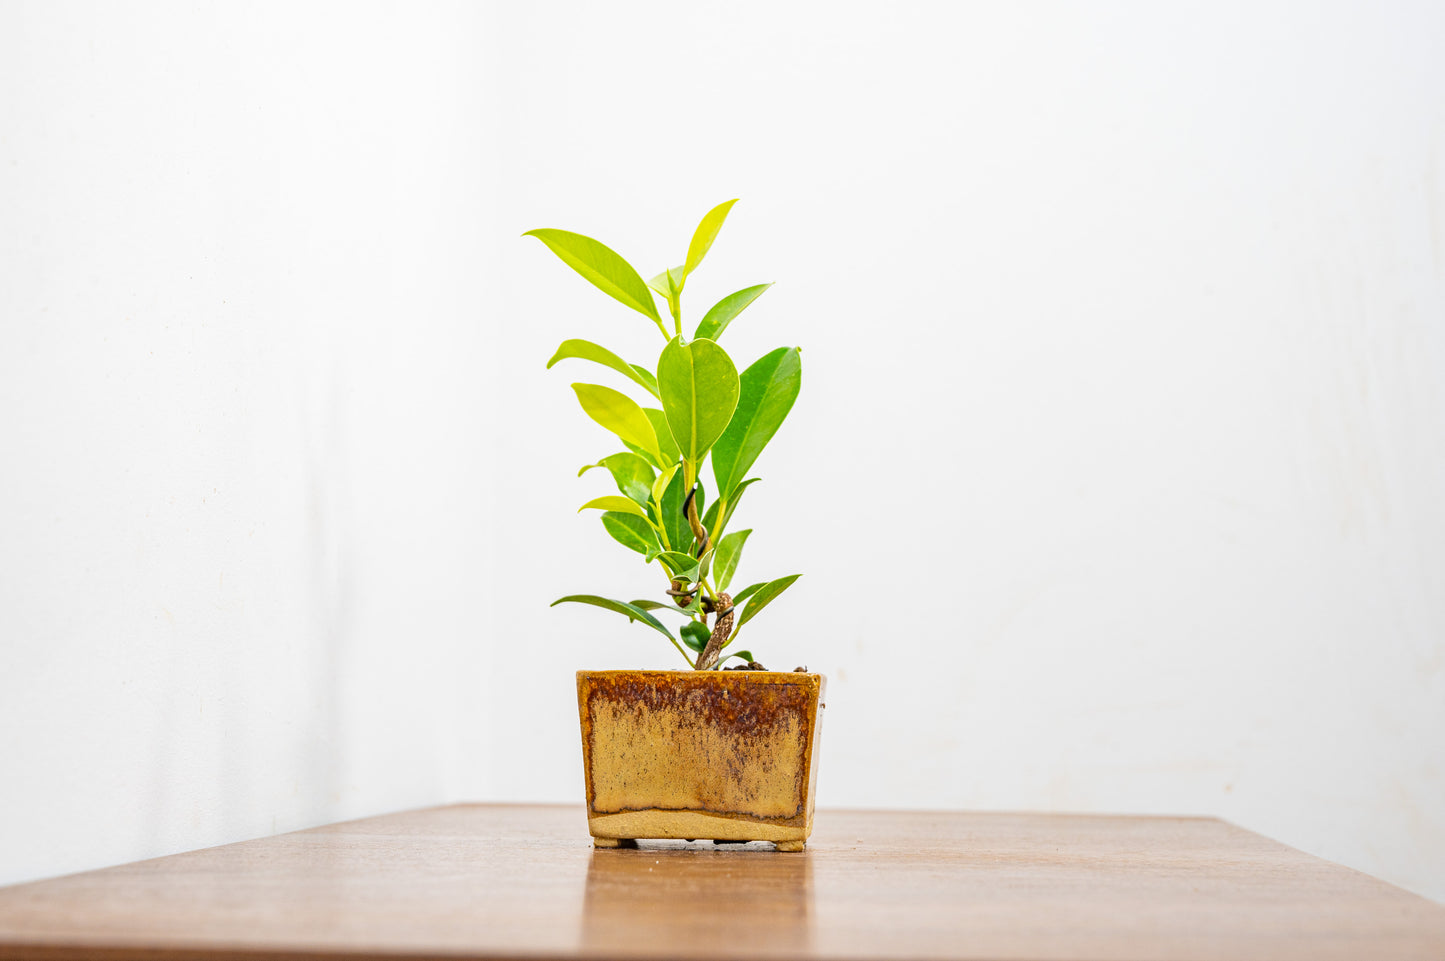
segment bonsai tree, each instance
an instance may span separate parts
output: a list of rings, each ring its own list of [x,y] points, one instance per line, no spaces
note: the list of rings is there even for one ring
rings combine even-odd
[[[736,656],[752,669],[761,669],[748,650],[725,654],[744,626],[798,579],[797,574],[751,584],[734,594],[728,592],[752,529],[728,529],[745,490],[759,479],[747,475],[795,403],[801,380],[800,348],[781,346],[755,361],[741,373],[719,341],[731,322],[770,287],[770,283],[739,289],[708,309],[689,336],[684,335],[681,302],[686,282],[711,248],[735,200],[710,209],[694,232],[683,262],[645,282],[628,262],[604,244],[578,233],[547,228],[528,231],[591,284],[653,322],[665,343],[653,369],[629,362],[599,344],[583,339],[564,340],[546,366],[573,358],[593,362],[620,375],[633,395],[599,384],[571,384],[583,411],[625,447],[581,468],[579,477],[598,467],[609,473],[619,493],[592,498],[578,510],[601,510],[600,523],[606,533],[649,565],[657,563],[668,600],[618,600],[586,594],[564,596],[553,603],[584,603],[617,612],[667,637],[693,668],[707,671]],[[685,618],[676,636],[653,612],[669,611]],[[710,460],[713,486],[710,500],[702,475]],[[671,320],[670,328],[658,308],[659,298]]]

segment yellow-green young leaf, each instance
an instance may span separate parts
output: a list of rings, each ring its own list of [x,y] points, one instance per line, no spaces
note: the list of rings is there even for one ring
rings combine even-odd
[[[643,408],[644,412],[654,430],[663,459],[659,466],[664,467],[677,463],[681,458],[681,454],[667,424],[666,416],[662,410],[654,408]]]
[[[695,270],[709,250],[717,236],[732,206],[737,202],[736,198],[717,205],[704,216],[696,229],[690,244],[684,267],[686,275]]]
[[[763,449],[779,428],[797,398],[801,383],[800,351],[796,348],[778,348],[761,358],[744,371],[740,379],[741,387],[736,413],[714,446],[712,463],[719,498],[731,500],[731,493],[743,479]],[[661,385],[666,406],[666,387]]]
[[[597,509],[610,512],[633,514],[646,519],[647,514],[636,502],[627,497],[616,495],[609,495],[593,499],[578,508],[578,512],[588,509]]]
[[[575,358],[592,361],[619,372],[641,386],[654,396],[659,396],[654,378],[649,374],[644,378],[645,369],[629,364],[610,351],[592,342],[580,339],[569,339],[562,343],[547,364],[547,370],[563,359]]]
[[[602,525],[609,535],[624,546],[645,556],[652,552],[660,549],[656,534],[649,521],[628,513],[606,512],[601,517]]]
[[[652,372],[642,366],[634,364],[628,364],[630,366],[646,389],[652,394],[660,400],[660,395],[658,391],[656,379]]]
[[[663,463],[656,434],[648,417],[637,403],[622,393],[599,385],[576,383],[572,386],[584,411],[598,424],[611,431],[624,441],[645,451]]]
[[[681,294],[685,278],[684,267],[678,266],[658,274],[647,282],[647,286],[671,302]]]
[[[644,456],[629,452],[622,452],[605,457],[597,466],[605,467],[612,476],[620,492],[644,507],[648,504],[655,475],[653,468]]]
[[[653,298],[639,274],[625,259],[598,241],[580,234],[558,229],[540,228],[526,232],[523,236],[533,236],[540,240],[561,259],[596,287],[625,305],[660,323],[660,318]]]
[[[795,574],[770,581],[758,588],[750,598],[738,621],[738,628],[740,628],[785,590],[801,576]]]
[[[672,436],[685,459],[699,463],[728,425],[738,404],[739,380],[735,366],[724,350],[710,340],[700,340],[684,344],[680,338],[674,338],[663,351],[658,364],[658,377],[663,409]]]
[[[736,569],[744,544],[753,529],[746,529],[722,537],[717,546],[714,565],[716,576],[717,590],[726,591]]]
[[[769,283],[740,290],[723,298],[707,312],[698,326],[693,339],[709,339],[717,341],[730,322],[773,284]]]
[[[680,469],[681,465],[675,463],[668,469],[658,474],[651,487],[651,493],[652,499],[661,502],[674,474]]]

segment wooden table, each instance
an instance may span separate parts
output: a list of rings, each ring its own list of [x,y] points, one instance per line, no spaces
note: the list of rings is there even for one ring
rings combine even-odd
[[[637,958],[1013,958],[1042,959],[1445,958],[1445,907],[1214,819],[978,813],[821,812],[806,852],[782,855],[761,844],[715,848],[709,843],[662,842],[632,850],[592,850],[581,807],[462,805],[384,816],[0,889],[0,958],[318,958],[322,957]]]

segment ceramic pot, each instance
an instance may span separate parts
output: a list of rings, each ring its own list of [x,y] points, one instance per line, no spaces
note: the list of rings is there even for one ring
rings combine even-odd
[[[819,674],[754,671],[578,671],[577,682],[589,830],[597,847],[612,847],[637,839],[675,838],[773,842],[780,851],[801,851],[812,830],[822,703],[826,679]]]

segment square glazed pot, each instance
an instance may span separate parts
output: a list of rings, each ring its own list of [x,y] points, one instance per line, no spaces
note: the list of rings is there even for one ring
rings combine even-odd
[[[589,830],[597,847],[614,847],[629,840],[667,838],[774,842],[782,851],[801,851],[812,829],[824,677],[816,673],[749,671],[579,671],[577,681]]]

